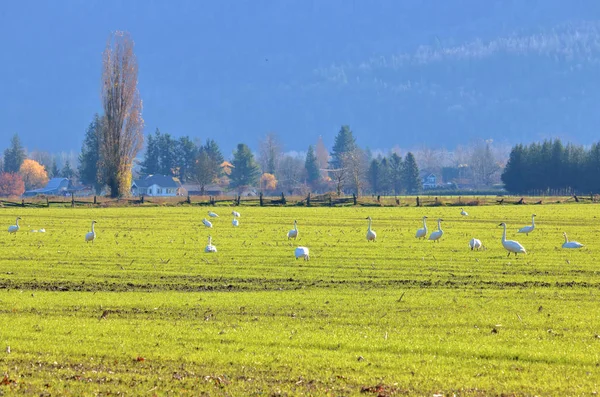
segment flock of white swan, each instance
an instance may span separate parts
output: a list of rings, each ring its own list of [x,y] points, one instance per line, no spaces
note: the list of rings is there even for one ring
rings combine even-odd
[[[506,239],[506,224],[503,222],[498,225],[503,227],[502,242],[503,247],[508,251],[508,257],[512,252],[516,256],[520,253],[526,254],[526,250],[519,242]],[[444,233],[441,227],[442,218],[437,220],[437,229],[429,234],[428,240],[439,242]],[[300,246],[295,248],[294,253],[296,259],[302,258],[309,261],[309,248]],[[585,246],[577,241],[569,241],[566,233],[563,233],[565,241],[562,245],[562,248],[569,249],[577,249]],[[377,236],[376,232],[372,229],[372,218],[367,216],[368,224],[366,238],[368,242],[374,242]],[[423,216],[422,221],[424,226],[416,231],[415,237],[419,239],[423,239],[427,238],[428,229],[426,224],[427,216]],[[85,234],[85,243],[94,242],[96,235],[94,226],[97,222],[94,219],[91,224],[91,230]],[[532,214],[532,225],[523,226],[518,232],[528,234],[534,231],[536,214]],[[287,236],[288,240],[292,239],[296,240],[299,234],[297,224],[297,220],[294,220],[294,228],[288,231]],[[482,243],[479,239],[473,238],[469,241],[470,250],[478,250],[484,247]],[[8,232],[15,235],[20,229],[19,222],[22,218],[17,216],[15,224],[8,227]],[[204,251],[207,253],[217,253],[217,248],[212,243],[212,237],[209,236],[207,245]],[[239,227],[240,212],[232,211],[233,219],[231,224],[235,227]],[[205,227],[212,228],[213,224],[205,218],[201,221]],[[213,218],[220,217],[214,211],[208,211],[209,217]],[[460,208],[462,216],[468,216],[467,212]],[[46,229],[40,229],[31,231],[44,233]]]

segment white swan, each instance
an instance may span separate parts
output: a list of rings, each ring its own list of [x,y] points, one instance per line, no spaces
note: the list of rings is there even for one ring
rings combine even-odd
[[[294,229],[291,229],[287,234],[288,240],[292,238],[296,239],[298,237],[297,220],[294,220]]]
[[[210,211],[208,211],[208,215],[211,217],[219,217],[219,215],[214,212]]]
[[[234,227],[238,227],[239,226],[239,222],[237,218],[236,220],[235,216],[232,221],[232,224]]]
[[[584,247],[584,245],[578,242],[574,241],[569,241],[567,236],[566,232],[563,232],[563,235],[565,239],[565,241],[562,245],[562,248],[575,248],[575,249]]]
[[[426,222],[427,216],[423,216],[423,228],[418,229],[415,236],[417,238],[425,238],[427,234],[428,228],[427,230]]]
[[[239,212],[236,211],[232,211],[232,215],[235,217],[239,217],[241,216]]]
[[[87,233],[86,232],[85,239],[86,243],[92,241],[92,243],[93,243],[96,237],[94,226],[97,223],[94,219],[91,224],[91,231]]]
[[[295,250],[295,258],[297,259],[301,257],[305,260],[308,261],[309,259],[309,249],[306,247],[297,247]]]
[[[482,244],[480,240],[475,238],[472,238],[469,243],[471,250],[479,250],[482,246]]]
[[[210,235],[208,238],[208,243],[206,247],[205,248],[205,252],[208,253],[213,253],[217,252],[217,250],[216,246],[212,245],[212,238]]]
[[[11,233],[15,233],[20,229],[19,222],[22,218],[21,217],[17,217],[16,220],[16,224],[8,227],[8,232]]]
[[[518,233],[524,233],[527,235],[534,230],[535,226],[534,220],[536,216],[536,214],[533,214],[532,217],[532,224],[529,226],[522,227],[522,228],[518,230]]]
[[[508,251],[508,255],[506,256],[510,256],[510,253],[515,253],[515,257],[519,253],[523,253],[527,254],[525,249],[521,244],[516,241],[510,240],[506,240],[506,225],[504,222],[498,225],[503,227],[502,244],[504,248]]]
[[[203,224],[208,228],[212,228],[212,223],[205,218],[202,221]]]
[[[465,212],[463,208],[459,208],[461,209],[461,213],[459,213],[463,216],[468,216],[468,213],[466,211]]]
[[[431,233],[428,240],[437,241],[439,242],[439,240],[443,235],[443,231],[441,228],[441,222],[443,221],[442,219],[438,219],[437,224],[438,222],[438,230]]]
[[[372,219],[370,216],[366,218],[368,221],[368,228],[366,236],[368,242],[369,241],[375,241],[376,237],[376,232],[371,229]]]

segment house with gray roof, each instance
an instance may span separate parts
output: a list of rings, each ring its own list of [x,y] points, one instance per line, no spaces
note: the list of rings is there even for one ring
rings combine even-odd
[[[51,196],[60,195],[64,195],[68,194],[69,189],[70,185],[70,180],[67,178],[51,178],[47,183],[45,187],[33,190],[25,191],[23,195],[25,197],[30,197],[38,195],[46,195]]]
[[[145,177],[137,180],[132,183],[131,192],[133,196],[174,196],[181,195],[181,183],[175,178],[163,175],[149,175]]]

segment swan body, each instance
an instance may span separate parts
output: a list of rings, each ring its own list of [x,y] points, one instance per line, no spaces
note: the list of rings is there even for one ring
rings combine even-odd
[[[482,246],[482,244],[480,240],[475,238],[472,238],[469,243],[471,250],[479,250]]]
[[[417,238],[425,238],[427,234],[428,228],[427,230],[426,222],[427,216],[423,216],[423,228],[418,229],[415,236]]]
[[[524,233],[527,235],[533,231],[535,227],[535,225],[534,220],[536,216],[534,213],[532,216],[532,224],[528,226],[523,227],[517,231],[519,232],[517,233]]]
[[[309,259],[309,249],[306,247],[297,247],[295,250],[295,258],[298,259],[302,257],[304,260],[308,261]]]
[[[465,212],[463,208],[459,208],[461,209],[461,213],[459,213],[463,216],[468,216],[468,213],[466,211]]]
[[[97,223],[94,219],[91,224],[91,231],[87,233],[86,232],[85,239],[86,243],[92,241],[92,243],[93,243],[96,237],[94,226]]]
[[[439,242],[439,240],[443,235],[443,231],[441,228],[441,222],[443,221],[442,219],[438,219],[438,230],[435,231],[430,234],[429,239],[430,240]]]
[[[40,229],[39,230],[40,233],[44,233],[47,231],[43,228],[42,228]]]
[[[205,218],[202,221],[203,224],[208,228],[212,228],[212,223]]]
[[[521,244],[516,241],[510,240],[506,240],[506,225],[504,222],[498,225],[503,227],[502,244],[504,248],[508,251],[508,255],[509,257],[511,253],[514,253],[516,257],[518,253],[522,253],[526,254],[526,250],[525,249]]]
[[[565,241],[562,245],[562,248],[571,249],[576,249],[584,247],[584,245],[578,242],[574,241],[569,241],[566,233],[563,233],[564,239],[565,237]]]
[[[210,235],[208,238],[208,243],[206,247],[205,248],[205,252],[208,253],[216,253],[217,251],[217,250],[216,246],[212,245],[212,238]]]
[[[239,222],[237,218],[236,220],[235,216],[232,221],[232,224],[234,227],[238,227],[239,226]]]
[[[8,232],[11,233],[15,233],[20,229],[19,222],[22,218],[21,217],[17,217],[16,220],[16,224],[8,227]]]
[[[376,232],[371,229],[372,219],[370,216],[366,218],[368,221],[368,228],[366,236],[368,242],[369,241],[375,241],[376,237]]]
[[[288,240],[292,238],[296,239],[298,237],[297,220],[295,220],[294,223],[294,228],[289,231],[288,232],[287,234]]]
[[[232,211],[232,215],[235,217],[239,217],[241,216],[239,212],[236,211]]]
[[[208,211],[208,215],[211,217],[219,217],[219,215],[214,212],[210,211]]]

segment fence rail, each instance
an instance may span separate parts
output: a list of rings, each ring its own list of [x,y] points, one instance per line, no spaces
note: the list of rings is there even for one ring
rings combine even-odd
[[[145,196],[115,199],[101,196],[80,197],[48,196],[40,196],[18,199],[0,198],[0,207],[20,207],[45,208],[54,206],[71,207],[103,207],[126,206],[177,206],[181,205],[202,206],[297,206],[320,207],[327,206],[331,207],[350,206],[426,206],[467,206],[490,205],[520,205],[577,202],[597,203],[600,197],[596,195],[582,196],[507,196],[485,195],[463,196],[435,196],[431,195],[409,196],[339,196],[333,193],[302,196],[287,196],[283,193],[279,196],[265,196],[261,193],[257,196],[248,197],[218,196],[185,196],[167,197]]]

